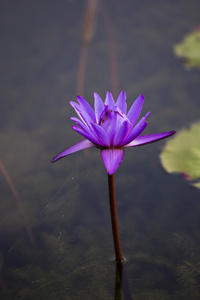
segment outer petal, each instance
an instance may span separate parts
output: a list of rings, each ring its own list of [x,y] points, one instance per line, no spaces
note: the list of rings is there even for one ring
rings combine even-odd
[[[142,118],[132,130],[128,136],[119,144],[122,146],[123,146],[130,143],[132,141],[142,133],[148,124],[148,122],[146,122],[147,117],[149,116],[150,112],[146,114],[145,117]]]
[[[105,166],[107,170],[107,171],[110,175],[114,173],[117,169],[121,163],[123,159],[124,154],[124,150],[122,149],[105,149],[101,150],[101,155]]]
[[[95,116],[94,111],[87,101],[83,98],[81,96],[77,96],[77,99],[80,105],[83,109],[83,110],[87,112],[87,113],[92,119],[94,123],[95,121]]]
[[[52,163],[56,161],[61,158],[73,153],[87,148],[94,147],[96,146],[91,142],[88,140],[83,140],[79,142],[68,148],[61,152],[57,155],[51,160]]]
[[[87,133],[90,134],[91,132],[91,131],[87,126],[83,124],[81,120],[75,117],[71,117],[70,119],[76,123],[79,127]]]
[[[93,120],[92,116],[89,115],[83,107],[75,102],[71,101],[70,102],[71,106],[73,107],[77,114],[84,124],[88,126],[88,128],[91,122],[92,124]],[[94,115],[94,112],[93,113]]]
[[[126,94],[123,90],[119,95],[119,96],[116,102],[116,106],[125,114],[127,113],[127,107],[126,98]]]
[[[72,129],[77,132],[90,141],[96,145],[97,145],[101,146],[101,144],[97,137],[92,134],[93,133],[88,133],[84,131],[80,128],[78,126],[72,125]]]
[[[172,131],[168,132],[160,133],[155,134],[139,136],[133,140],[133,141],[123,147],[130,147],[139,146],[145,144],[150,143],[163,139],[172,135],[176,133],[176,131]]]
[[[89,124],[91,123],[88,123],[87,126],[82,123],[82,121],[77,118],[73,117],[69,118],[76,123],[79,127],[89,135],[94,137],[95,139],[97,138],[96,133],[95,131],[94,133],[94,130],[92,126],[93,123]]]
[[[133,126],[134,126],[139,116],[142,109],[143,104],[144,100],[144,96],[142,95],[140,95],[134,102],[128,112],[127,116],[132,125]]]

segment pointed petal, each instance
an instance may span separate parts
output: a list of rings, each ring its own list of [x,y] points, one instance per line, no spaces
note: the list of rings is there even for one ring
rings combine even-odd
[[[89,128],[90,124],[90,123],[94,122],[93,121],[92,117],[78,104],[76,102],[70,101],[71,106],[73,107],[77,114],[84,124],[88,126]]]
[[[146,122],[147,117],[149,116],[150,112],[149,112],[145,115],[146,116],[142,118],[132,130],[128,136],[122,141],[120,145],[123,146],[131,142],[132,141],[142,133],[147,126],[148,124],[148,122]]]
[[[88,102],[83,98],[81,96],[77,96],[77,99],[80,105],[87,114],[92,118],[93,122],[95,122],[95,116],[94,111]]]
[[[124,150],[122,149],[105,149],[101,150],[101,155],[105,166],[107,170],[107,171],[110,175],[114,173],[117,169],[121,163],[123,159],[124,154]]]
[[[115,147],[119,146],[121,143],[126,137],[130,129],[130,122],[126,120],[127,121],[124,121],[121,125],[114,138],[113,145]]]
[[[87,148],[94,147],[96,146],[88,140],[83,140],[79,142],[68,148],[61,152],[52,159],[51,162],[54,162],[63,157],[73,153]]]
[[[142,109],[143,104],[144,100],[144,96],[142,95],[140,95],[134,102],[128,112],[127,116],[132,125],[133,126],[134,126],[139,116]]]
[[[79,127],[89,135],[94,137],[95,139],[96,137],[96,131],[95,133],[92,125],[94,123],[89,123],[86,125],[82,123],[82,121],[75,117],[71,117],[70,119],[76,123]]]
[[[123,90],[119,95],[119,96],[116,102],[116,106],[125,114],[127,113],[127,107],[126,98],[126,94]]]
[[[101,144],[95,135],[94,136],[91,132],[89,133],[88,133],[84,131],[80,128],[78,126],[72,125],[72,129],[79,133],[80,134],[84,137],[89,140],[96,145],[102,146],[101,145]]]
[[[109,146],[113,146],[113,141],[117,131],[118,119],[118,113],[114,112],[116,113],[111,113],[109,125],[106,129],[107,134],[108,136],[109,142]],[[108,116],[109,118],[109,115]]]
[[[95,114],[96,118],[96,122],[98,125],[100,121],[100,117],[104,109],[104,104],[102,100],[98,94],[96,93],[94,93],[94,102]]]
[[[170,136],[176,133],[176,131],[169,131],[171,132],[167,132],[154,134],[139,136],[133,140],[133,141],[123,147],[130,147],[139,146],[145,144],[152,143]]]
[[[110,146],[109,141],[109,139],[107,133],[101,126],[94,124],[92,124],[92,126],[95,132],[98,139],[99,140],[102,147],[108,147]]]
[[[115,102],[111,93],[112,92],[107,92],[105,101],[105,105],[108,105],[110,109],[110,110],[114,110],[116,105],[115,106]]]
[[[81,120],[75,117],[71,117],[70,119],[75,122],[79,127],[80,125],[80,128],[87,132],[88,133],[89,133],[88,128],[87,126],[83,124]]]

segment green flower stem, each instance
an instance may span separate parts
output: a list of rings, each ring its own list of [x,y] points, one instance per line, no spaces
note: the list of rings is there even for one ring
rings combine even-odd
[[[124,260],[123,258],[121,246],[119,231],[118,224],[117,209],[116,204],[115,187],[114,178],[114,174],[110,175],[108,173],[108,181],[109,191],[110,207],[111,219],[113,236],[114,246],[116,259],[116,262],[121,262]]]

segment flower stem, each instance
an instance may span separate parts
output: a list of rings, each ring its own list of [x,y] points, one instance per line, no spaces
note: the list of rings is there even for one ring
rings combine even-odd
[[[117,209],[116,204],[115,187],[114,178],[114,174],[110,175],[108,173],[108,181],[109,191],[110,207],[111,219],[113,236],[114,246],[116,259],[116,262],[121,262],[124,260],[122,254],[121,244],[120,239],[118,224]]]

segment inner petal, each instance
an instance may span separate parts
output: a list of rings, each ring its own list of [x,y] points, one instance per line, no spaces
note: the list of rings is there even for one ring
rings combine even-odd
[[[125,114],[127,113],[127,108],[126,97],[126,93],[123,91],[122,91],[119,96],[116,102],[116,106]]]
[[[104,109],[104,104],[102,100],[98,94],[96,93],[94,93],[94,103],[95,113],[96,119],[96,123],[99,124],[101,115]]]

